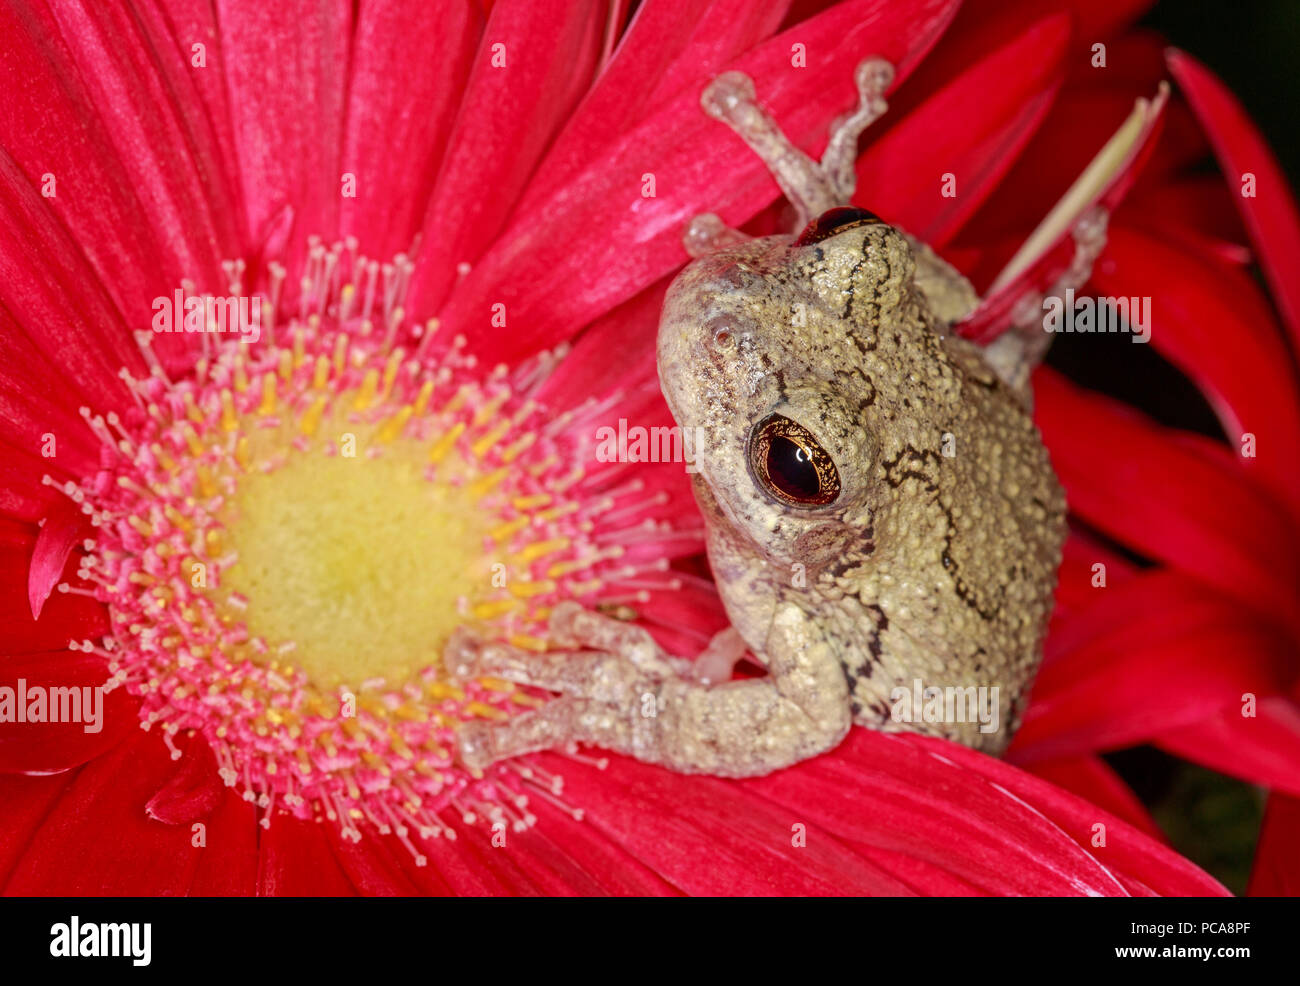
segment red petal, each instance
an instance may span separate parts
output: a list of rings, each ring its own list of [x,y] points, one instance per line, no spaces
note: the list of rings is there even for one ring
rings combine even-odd
[[[358,893],[363,896],[412,896],[418,893],[416,885],[403,874],[401,865],[393,858],[386,845],[367,831],[358,843],[345,839],[336,825],[327,822],[323,827],[336,860]]]
[[[1257,696],[1256,717],[1242,716],[1242,695],[1238,695],[1234,706],[1184,729],[1162,733],[1154,738],[1155,744],[1168,752],[1204,765],[1225,774],[1300,797],[1300,710],[1292,699],[1284,696],[1267,697]]]
[[[50,810],[76,775],[74,771],[45,776],[31,776],[0,774],[0,803],[5,807],[0,813],[0,887],[4,886],[16,865],[29,845],[33,835],[41,825]]]
[[[167,779],[175,768],[163,743],[154,735],[139,733],[82,769],[37,831],[3,892],[10,896],[175,896],[187,892],[201,851],[192,847],[190,829],[164,825],[145,816],[144,803]]]
[[[1136,97],[1151,97],[1166,74],[1163,58],[1164,39],[1151,33],[1134,32],[1108,42],[1108,65],[1104,70],[1090,68],[1091,53],[1074,48],[1070,56],[1076,72],[1068,78],[1045,121],[1007,177],[961,235],[962,244],[975,245],[1009,236],[1022,242],[1097,153],[1131,111]],[[1166,105],[1161,135],[1153,148],[1142,181],[1149,185],[1195,164],[1208,152],[1208,145],[1191,111],[1175,98]],[[977,283],[986,283],[998,272],[995,268]],[[1098,40],[1094,34],[1086,43]]]
[[[1205,258],[1162,239],[1117,225],[1110,230],[1107,247],[1092,276],[1098,296],[1133,298],[1151,297],[1151,344],[1192,379],[1211,401],[1231,445],[1239,447],[1244,433],[1256,434],[1258,455],[1238,460],[1300,510],[1300,488],[1291,456],[1277,452],[1300,447],[1300,390],[1285,344],[1268,303],[1250,274],[1236,267]]]
[[[1257,848],[1255,863],[1248,889],[1249,896],[1300,896],[1300,798],[1273,793],[1269,798]]]
[[[1059,227],[1045,214],[1042,218],[1044,226],[1055,231],[1054,241],[1044,240],[1022,263],[1018,256],[1009,262],[1008,269],[998,272],[975,311],[960,323],[956,330],[964,336],[979,341],[990,340],[1006,327],[1012,310],[1029,291],[1046,290],[1064,274],[1073,259],[1076,249],[1071,236],[1079,220],[1094,208],[1103,208],[1109,215],[1117,208],[1156,149],[1168,102],[1168,89],[1163,85],[1152,98],[1137,105],[1132,112],[1141,111],[1140,126],[1120,163],[1093,189],[1086,205],[1074,203],[1072,213],[1065,214]],[[1096,155],[1107,145],[1103,141],[1092,148]],[[1072,177],[1071,182],[1083,176],[1082,171]],[[1067,187],[1063,185],[1059,194],[1065,196]],[[1107,141],[1120,135],[1118,129]]]
[[[45,459],[45,470],[60,479],[84,475],[99,466],[99,445],[76,410],[84,401],[84,395],[40,353],[8,311],[0,310],[0,439],[33,455],[54,454]]]
[[[31,529],[66,499],[62,493],[43,483],[43,476],[48,474],[57,481],[64,482],[70,478],[57,467],[50,468],[50,460],[0,441],[0,516],[13,523],[22,522],[24,527]]]
[[[127,324],[143,327],[150,319],[152,299],[189,277],[205,288],[221,286],[220,260],[237,250],[236,204],[218,178],[221,173],[206,116],[187,100],[176,100],[172,83],[193,71],[174,46],[156,47],[136,15],[120,5],[65,3],[50,6],[48,16],[31,7],[0,29],[9,41],[0,60],[0,83],[10,95],[0,127],[0,140],[35,188],[42,188],[44,173],[55,176],[57,193],[42,201],[71,233]],[[192,337],[178,335],[157,341],[164,358],[180,359],[198,344]],[[32,313],[15,308],[15,314],[29,326]]]
[[[1282,317],[1291,334],[1293,349],[1300,349],[1300,287],[1294,273],[1300,266],[1300,213],[1286,177],[1267,144],[1233,94],[1199,62],[1179,50],[1170,50],[1167,56],[1168,67],[1208,133],[1233,194]],[[1255,174],[1255,197],[1247,198],[1240,195],[1242,176],[1247,173]]]
[[[28,597],[33,619],[39,619],[43,607],[54,587],[61,579],[73,549],[90,529],[89,521],[76,504],[65,498],[46,518],[38,533],[33,551],[28,580]]]
[[[602,41],[597,0],[501,0],[493,7],[472,67],[443,167],[423,218],[423,242],[408,307],[423,314],[435,311],[456,279],[457,264],[475,262],[500,231],[545,148],[590,81]],[[499,57],[506,58],[504,67],[492,64]]]
[[[582,868],[580,856],[572,845],[561,845],[551,838],[553,831],[549,828],[550,816],[542,827],[525,833],[505,832],[505,845],[488,844],[489,835],[481,828],[468,830],[457,844],[462,847],[474,841],[479,841],[480,858],[489,854],[508,857],[509,865],[518,872],[510,878],[513,894],[551,896],[599,896],[611,892]]]
[[[1019,762],[1066,757],[1139,743],[1159,733],[1198,722],[1240,702],[1243,691],[1272,695],[1286,688],[1292,676],[1293,646],[1269,624],[1253,622],[1241,607],[1179,573],[1158,571],[1141,576],[1121,589],[1097,589],[1097,602],[1054,627],[1021,729],[1013,741],[1011,757]]]
[[[1251,250],[1246,246],[1247,236],[1222,180],[1218,175],[1194,175],[1177,179],[1165,178],[1155,182],[1141,181],[1127,199],[1121,216],[1125,227],[1145,230],[1166,242],[1175,243],[1210,259],[1243,266],[1252,262]]]
[[[1192,864],[1119,819],[1016,768],[966,748],[940,740],[854,729],[839,751],[744,785],[786,805],[791,818],[808,818],[842,837],[923,860],[988,893],[1039,895],[1157,893],[1169,895],[1225,893],[1221,887]],[[1106,825],[1106,846],[1093,845],[1097,823]]]
[[[188,0],[144,0],[132,6],[153,43],[164,55],[159,61],[180,110],[190,122],[190,129],[202,138],[204,125],[210,126],[218,164],[214,168],[214,181],[223,189],[230,188],[229,196],[236,205],[229,218],[236,223],[239,235],[246,233],[241,187],[238,178],[238,151],[233,134],[232,119],[217,20],[217,3],[196,4]],[[204,45],[205,68],[198,70],[194,64],[196,42]],[[180,53],[176,62],[165,56],[170,48]]]
[[[1097,587],[1094,583],[1103,575],[1106,587],[1118,587],[1124,585],[1136,575],[1138,571],[1134,565],[1091,536],[1072,529],[1065,545],[1056,588],[1056,617],[1066,617],[1079,608],[1094,603],[1097,598]],[[1103,566],[1102,571],[1095,568],[1099,564]]]
[[[28,598],[28,568],[35,541],[34,528],[0,518],[0,636],[4,649],[14,654],[42,652],[66,648],[70,641],[101,637],[108,628],[106,611],[101,603],[83,596],[56,592],[46,601],[39,623],[33,619]]]
[[[270,825],[260,836],[258,851],[257,892],[259,896],[355,896],[357,891],[334,857],[324,825],[316,821],[302,820],[289,815],[277,814]]]
[[[557,859],[565,857],[577,864],[595,881],[600,893],[615,896],[666,896],[678,894],[677,890],[620,845],[604,837],[585,821],[577,821],[546,803],[535,800],[530,807],[539,818],[537,831],[544,834],[548,843],[543,859]],[[529,849],[533,851],[530,834]]]
[[[455,894],[461,896],[479,896],[494,895],[509,896],[534,895],[538,893],[536,886],[514,862],[516,853],[493,847],[486,841],[483,828],[467,825],[459,828],[458,838],[452,841],[442,836],[419,840],[418,845],[428,860],[427,868],[414,870],[414,877],[426,888],[426,892]]]
[[[1031,773],[1103,808],[1159,841],[1166,841],[1163,834],[1140,800],[1114,770],[1101,757],[1085,755],[1075,758],[1035,762],[1026,767]]]
[[[246,212],[245,242],[261,243],[286,206],[291,206],[293,227],[288,236],[294,258],[304,249],[307,235],[332,236],[336,230],[343,169],[339,167],[353,6],[350,0],[293,0],[288,4],[268,4],[260,0],[219,0],[217,17],[221,63],[229,95],[229,109]]]
[[[0,721],[0,773],[46,773],[66,770],[84,763],[117,746],[137,728],[136,701],[119,688],[103,694],[97,731],[93,732],[92,711],[85,706],[85,689],[101,687],[109,675],[105,662],[99,656],[67,651],[49,653],[0,658],[0,687],[13,690],[16,717],[20,698],[18,682],[23,681],[26,697],[41,693],[44,697],[46,719],[52,718],[48,707],[58,698],[52,689],[77,689],[77,705],[67,709],[67,713],[76,712],[80,717],[78,721],[50,722]]]
[[[204,821],[206,843],[189,889],[189,896],[251,896],[256,892],[258,869],[258,836],[260,831],[254,806],[244,800],[234,789],[223,788],[218,806]]]
[[[130,339],[120,313],[74,239],[7,154],[0,154],[0,209],[6,220],[0,227],[0,301],[21,330],[50,365],[59,367],[67,381],[75,383],[81,393],[94,396],[96,409],[124,411],[131,400],[117,372],[124,367],[139,377],[145,373],[142,357]],[[96,198],[89,188],[84,193],[92,203]]]
[[[1074,386],[1046,367],[1036,374],[1036,418],[1066,491],[1071,510],[1094,527],[1149,557],[1182,569],[1281,624],[1295,628],[1300,620],[1294,605],[1296,586],[1300,584],[1300,556],[1295,527],[1284,509],[1241,471],[1230,452],[1201,438],[1161,427],[1120,403]]]
[[[610,126],[628,128],[680,91],[697,91],[737,56],[770,35],[781,21],[788,0],[758,4],[745,0],[650,0],[639,7],[613,58],[555,140],[519,203],[517,211],[527,211],[597,158],[614,135]]]
[[[595,395],[613,394],[629,387],[658,386],[654,368],[657,327],[667,284],[665,280],[642,292],[597,320],[576,340],[570,352],[553,373],[538,389],[537,398],[553,408],[577,408]],[[610,353],[617,351],[621,356],[611,360]]]
[[[922,68],[927,80],[915,80],[907,92],[925,92],[926,99],[912,110],[904,103],[885,118],[883,135],[873,133],[857,165],[857,189],[853,201],[877,212],[931,245],[940,246],[974,213],[1006,174],[1049,110],[1064,75],[1064,59],[1070,34],[1069,18],[1060,14],[1017,24],[1015,33],[991,35],[978,60],[954,77],[935,78],[936,70]],[[946,198],[940,191],[947,173],[956,176],[958,195]],[[926,84],[932,82],[943,83],[937,90]]]
[[[656,281],[686,260],[680,236],[695,213],[713,210],[734,225],[745,221],[775,197],[777,186],[757,159],[725,126],[702,113],[698,92],[682,93],[639,125],[615,138],[591,164],[535,208],[519,215],[455,292],[442,316],[446,327],[465,332],[480,354],[507,359],[550,346]],[[857,0],[838,6],[749,52],[732,66],[753,76],[764,102],[797,143],[823,145],[831,118],[854,102],[853,65],[867,53],[878,52],[895,63],[904,79],[956,9],[952,0],[927,0],[904,8],[882,0]],[[790,45],[796,41],[819,53],[813,71],[791,67]],[[505,303],[512,328],[507,334],[490,325],[491,305]],[[639,188],[648,168],[656,174],[658,198],[642,198]]]
[[[691,895],[842,894],[908,894],[909,888],[839,841],[840,831],[817,821],[815,808],[791,814],[737,783],[704,776],[685,776],[617,757],[606,772],[547,754],[544,766],[565,778],[566,799],[584,808],[586,825],[624,847],[668,883]],[[796,822],[806,826],[807,847],[793,847]]]
[[[385,0],[360,5],[355,33],[341,169],[356,176],[356,196],[341,199],[341,228],[344,235],[357,235],[362,253],[383,260],[409,248],[422,223],[483,27],[482,14],[466,0],[436,0],[415,4]]]
[[[1093,40],[1106,38],[1138,20],[1148,10],[1155,5],[1155,0],[1063,0],[1065,6],[1069,8],[1075,19],[1077,36],[1091,44]]]
[[[967,892],[1068,894],[1223,893],[1221,888],[1196,868],[1125,823],[1010,766],[942,741],[856,729],[838,750],[764,778],[741,782],[682,776],[615,757],[605,773],[551,756],[547,766],[565,776],[567,796],[587,807],[587,823],[617,841],[673,885],[689,893],[944,893]],[[1092,847],[1093,824],[1106,824],[1109,848]],[[807,844],[798,846],[801,825]]]
[[[179,764],[173,775],[145,805],[145,811],[150,817],[166,824],[188,825],[211,814],[223,799],[225,790],[218,773],[218,765],[210,747],[204,738],[196,734],[189,737],[184,743]]]

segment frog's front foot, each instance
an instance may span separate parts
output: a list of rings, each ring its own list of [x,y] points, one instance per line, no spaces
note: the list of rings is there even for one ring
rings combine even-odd
[[[540,654],[501,642],[484,640],[464,626],[453,633],[444,650],[445,669],[455,678],[491,676],[559,693],[542,707],[502,723],[470,722],[459,728],[460,759],[468,768],[481,770],[498,760],[581,740],[655,760],[661,736],[657,721],[665,696],[683,694],[729,679],[734,665],[745,654],[745,644],[731,627],[715,636],[696,662],[667,655],[645,628],[592,611],[572,602],[562,602],[552,610],[548,636],[557,649]]]
[[[751,238],[741,231],[728,226],[715,213],[703,213],[695,216],[688,226],[682,238],[683,246],[691,257],[698,258],[747,241]]]
[[[453,677],[493,676],[559,693],[542,707],[500,723],[470,722],[459,728],[460,759],[468,768],[481,770],[497,760],[580,741],[627,751],[648,753],[654,742],[653,722],[661,693],[669,680],[681,683],[692,662],[666,656],[644,628],[595,613],[568,601],[555,607],[550,619],[549,638],[562,649],[539,653],[495,641],[482,640],[466,627],[456,630],[443,650],[446,668]]]
[[[478,638],[465,629],[454,634],[444,653],[448,670],[456,677],[492,675],[558,693],[540,708],[499,722],[473,722],[462,725],[458,740],[460,760],[472,770],[482,770],[498,760],[579,742],[592,744],[681,771],[745,777],[765,773],[825,750],[839,741],[851,724],[847,688],[840,664],[821,642],[811,639],[794,611],[774,621],[771,642],[785,658],[769,665],[769,678],[728,681],[733,664],[746,652],[737,632],[727,629],[714,638],[697,663],[666,655],[644,628],[563,602],[551,614],[551,638],[564,649],[540,653]]]
[[[701,107],[710,116],[728,125],[762,160],[797,213],[796,232],[811,219],[832,208],[848,205],[856,183],[854,169],[859,135],[888,110],[885,95],[896,77],[892,64],[874,55],[857,64],[854,79],[859,96],[858,106],[833,122],[828,143],[820,161],[813,160],[787,137],[757,101],[754,84],[749,77],[735,70],[721,74],[702,92]]]

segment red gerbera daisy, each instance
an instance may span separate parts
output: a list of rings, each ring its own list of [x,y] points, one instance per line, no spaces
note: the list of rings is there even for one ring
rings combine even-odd
[[[438,672],[441,644],[458,623],[475,621],[525,647],[540,646],[547,609],[565,598],[628,611],[673,651],[693,654],[726,619],[699,565],[700,527],[681,465],[596,464],[589,453],[595,425],[624,418],[649,426],[672,424],[655,382],[653,328],[687,220],[702,210],[761,227],[778,188],[729,131],[700,112],[702,86],[732,67],[761,80],[762,99],[796,142],[814,146],[853,97],[853,65],[875,53],[897,66],[898,101],[858,163],[860,198],[977,271],[1000,267],[1028,229],[980,224],[1014,165],[1053,156],[1051,116],[1067,98],[1089,105],[1085,162],[1155,81],[1134,70],[1119,98],[1073,81],[1067,63],[1143,6],[1114,3],[1099,21],[1066,4],[1003,12],[998,4],[857,0],[808,11],[745,2],[616,4],[500,0],[485,16],[469,3],[208,4],[161,0],[125,8],[18,0],[1,5],[5,110],[0,115],[0,534],[3,684],[34,691],[106,686],[99,723],[0,723],[0,882],[6,894],[681,893],[1219,894],[1222,887],[1154,838],[1141,808],[1094,754],[1148,738],[1212,764],[1215,729],[1254,750],[1242,773],[1273,785],[1295,762],[1290,749],[1223,714],[1244,687],[1282,699],[1293,638],[1294,490],[1262,461],[1250,477],[1223,452],[1177,441],[1046,374],[1039,417],[1081,520],[1165,564],[1141,575],[1088,541],[1067,558],[1059,629],[1016,754],[1096,804],[1012,766],[943,741],[857,730],[834,752],[757,781],[686,777],[593,750],[539,754],[471,774],[451,756],[458,723],[513,715],[546,699],[497,678],[451,683]],[[1205,623],[1250,653],[1182,664],[1163,719],[1096,701],[1146,687],[1186,639],[1127,612],[1084,615],[1077,570],[1099,558],[1158,600],[1195,604]],[[1196,467],[1185,503],[1110,516],[1132,478],[1054,429],[1075,401],[1122,439],[1149,442],[1155,480]],[[1297,407],[1292,382],[1264,394],[1198,360],[1193,319],[1168,339],[1225,409]],[[1266,162],[1211,79],[1175,65],[1223,150]],[[205,329],[230,298],[259,299],[256,332],[152,331],[178,314]],[[1295,225],[1251,213],[1263,256],[1295,256]],[[1242,550],[1217,525],[1237,508],[1267,520]],[[1204,232],[1190,237],[1190,264],[1241,261]],[[1274,363],[1288,352],[1262,328],[1242,362]],[[956,200],[935,195],[946,172],[963,175]],[[1055,181],[1031,228],[1079,172]],[[1286,804],[1270,815],[1270,833],[1289,828]],[[1270,728],[1280,733],[1294,712],[1278,703]],[[1142,663],[1127,673],[1109,655],[1133,652]],[[1017,278],[1050,277],[1053,255]],[[1115,271],[1135,241],[1116,238]]]

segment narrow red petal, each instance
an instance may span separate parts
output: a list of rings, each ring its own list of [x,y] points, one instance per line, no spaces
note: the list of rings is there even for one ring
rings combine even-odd
[[[1155,4],[1155,0],[1081,0],[1061,0],[1075,17],[1077,36],[1090,42],[1106,38],[1135,22]]]
[[[449,144],[449,151],[423,218],[421,268],[412,284],[409,309],[426,314],[436,310],[457,278],[457,265],[476,262],[504,224],[545,148],[590,81],[596,65],[601,39],[598,0],[502,0],[494,5],[473,63]]]
[[[848,894],[901,895],[910,889],[838,840],[842,833],[818,819],[814,807],[794,813],[733,782],[702,776],[683,776],[623,758],[614,758],[605,772],[548,754],[544,765],[565,778],[566,798],[584,807],[586,823],[610,840],[619,843],[668,883],[691,895]],[[806,831],[806,845],[799,846],[799,825]]]
[[[629,128],[680,90],[698,90],[736,57],[774,32],[784,13],[789,0],[758,4],[745,0],[650,0],[639,7],[616,52],[556,139],[519,202],[518,211],[527,211],[598,157],[615,134],[611,127]]]
[[[923,860],[987,893],[1033,895],[1222,894],[1224,889],[1189,862],[1104,810],[1005,763],[960,746],[935,739],[854,729],[843,746],[831,754],[744,785],[784,804],[791,818],[809,819],[846,838]],[[1096,824],[1105,826],[1105,844],[1098,846]]]
[[[545,834],[548,843],[547,854],[563,854],[581,866],[597,884],[600,893],[615,896],[670,896],[678,894],[678,890],[645,865],[616,841],[609,840],[584,821],[575,820],[568,815],[545,802],[535,799],[530,807],[538,817],[538,832]]]
[[[193,71],[174,46],[156,47],[136,15],[121,5],[66,3],[0,12],[0,32],[8,39],[0,63],[0,82],[9,96],[0,126],[0,141],[34,187],[42,190],[44,204],[60,218],[129,326],[144,327],[152,315],[152,299],[178,286],[184,276],[213,291],[222,287],[220,261],[238,250],[236,203],[224,183],[207,117],[171,87],[173,82]],[[164,362],[183,361],[198,343],[194,338],[176,334],[157,341]],[[14,309],[26,325],[30,313]]]
[[[1284,340],[1267,301],[1252,277],[1240,268],[1200,256],[1176,244],[1117,224],[1111,228],[1106,249],[1092,276],[1097,296],[1130,299],[1150,298],[1150,344],[1191,378],[1209,399],[1232,446],[1240,446],[1246,433],[1255,435],[1255,454],[1238,460],[1300,512],[1300,486],[1291,456],[1279,452],[1300,447],[1300,387]]]
[[[1216,260],[1242,266],[1250,263],[1252,257],[1246,232],[1234,207],[1225,184],[1218,175],[1192,175],[1181,178],[1164,178],[1157,182],[1141,181],[1127,199],[1121,218],[1126,227],[1144,230],[1162,239]]]
[[[494,847],[484,838],[484,830],[476,824],[452,824],[459,836],[453,841],[441,836],[418,841],[419,847],[428,859],[427,872],[416,870],[414,876],[428,889],[434,880],[438,889],[425,891],[463,896],[538,896],[538,888],[515,863],[512,852],[502,850],[508,847]]]
[[[1249,708],[1244,690],[1232,707],[1183,729],[1164,732],[1154,738],[1155,744],[1166,751],[1232,776],[1295,796],[1300,796],[1300,709],[1294,700],[1285,696],[1268,697],[1253,693],[1255,716],[1243,715]]]
[[[1300,553],[1295,526],[1286,510],[1240,468],[1231,452],[1198,437],[1159,426],[1137,412],[1113,400],[1075,386],[1046,367],[1035,374],[1036,416],[1073,512],[1099,530],[1148,557],[1182,569],[1283,626],[1298,627],[1300,616],[1294,606],[1296,586],[1300,584]]]
[[[46,474],[61,483],[73,478],[34,451],[28,451],[0,441],[0,515],[34,531],[36,525],[53,511],[61,506],[60,501],[66,499],[62,493],[42,481]]]
[[[422,223],[483,27],[483,16],[469,0],[436,0],[415,4],[389,0],[378,0],[359,6],[347,99],[347,116],[341,165],[344,173],[356,176],[355,196],[341,198],[341,233],[358,237],[361,253],[384,260],[409,248]]]
[[[218,773],[218,765],[210,747],[204,738],[196,734],[185,739],[180,747],[182,753],[173,776],[146,802],[145,811],[150,817],[167,824],[188,826],[210,815],[223,799],[226,790]]]
[[[35,542],[35,529],[0,518],[0,640],[5,650],[15,655],[66,649],[70,641],[101,637],[108,628],[107,615],[103,605],[92,599],[72,594],[54,593],[46,602],[39,621],[33,619],[29,602],[27,570]]]
[[[857,190],[853,199],[928,243],[940,247],[974,213],[998,185],[1047,114],[1064,75],[1064,59],[1070,34],[1069,18],[1060,14],[1031,21],[1010,36],[999,35],[979,60],[932,93],[914,109],[901,108],[882,121],[883,134],[873,134],[857,165]],[[946,173],[955,176],[957,195],[942,193]]]
[[[1075,204],[1072,214],[1056,230],[1055,243],[1037,243],[1037,250],[1013,276],[1000,271],[973,313],[961,322],[957,329],[964,337],[986,342],[1007,327],[1011,312],[1026,294],[1036,290],[1045,292],[1066,272],[1078,248],[1071,237],[1080,219],[1095,208],[1113,214],[1159,146],[1158,138],[1167,115],[1168,89],[1162,86],[1153,97],[1137,105],[1143,107],[1140,128],[1125,152],[1125,156],[1093,191],[1086,205]],[[1098,153],[1107,145],[1103,142],[1094,146],[1093,153]],[[1080,172],[1071,177],[1071,183],[1084,173]],[[1068,186],[1063,185],[1059,194],[1064,195]],[[1117,134],[1107,135],[1107,142]]]
[[[1159,841],[1166,841],[1162,832],[1134,792],[1104,760],[1095,755],[1082,755],[1073,758],[1029,763],[1026,767],[1033,774],[1103,808]]]
[[[1009,754],[1018,762],[1067,757],[1126,746],[1205,719],[1240,703],[1241,693],[1276,694],[1288,687],[1292,676],[1293,648],[1286,637],[1265,623],[1255,621],[1234,602],[1176,572],[1155,571],[1119,588],[1096,589],[1096,602],[1057,624],[1049,637],[1044,662],[1033,687],[1032,698]]]
[[[39,620],[43,606],[56,585],[61,579],[73,549],[90,530],[89,521],[76,504],[66,499],[48,514],[36,538],[28,578],[28,598],[33,618]]]
[[[0,226],[0,301],[8,312],[4,331],[15,328],[22,332],[50,365],[59,367],[65,375],[100,411],[125,410],[131,398],[117,373],[124,367],[138,377],[146,374],[144,362],[115,303],[82,252],[82,248],[45,203],[37,188],[21,171],[8,154],[0,150],[0,208],[6,219]],[[88,203],[97,203],[95,191],[86,190]]]
[[[1248,896],[1300,897],[1300,798],[1274,793],[1269,798],[1257,848],[1255,862],[1248,889]]]
[[[357,842],[344,838],[336,824],[326,823],[323,828],[337,862],[359,894],[363,896],[413,896],[418,894],[417,886],[402,872],[402,866],[390,853],[388,845],[367,833]]]
[[[57,476],[61,471],[77,476],[90,472],[99,465],[99,444],[77,411],[86,398],[61,370],[57,370],[23,332],[19,324],[8,311],[0,310],[0,440],[46,459],[49,472]]]
[[[270,5],[260,0],[218,0],[216,6],[222,69],[228,91],[234,145],[238,153],[238,170],[246,211],[245,242],[262,243],[290,206],[293,226],[286,239],[296,257],[310,235],[335,236],[342,191],[341,147],[353,5],[349,0],[292,0]]]
[[[1294,272],[1300,268],[1300,212],[1285,175],[1264,139],[1236,98],[1210,71],[1186,53],[1173,49],[1166,55],[1169,68],[1208,133],[1245,224],[1285,325],[1290,331],[1293,350],[1300,350],[1300,287]],[[1243,195],[1246,174],[1254,175],[1254,195]]]
[[[1064,547],[1062,561],[1058,574],[1055,617],[1064,618],[1081,607],[1090,605],[1097,600],[1098,582],[1107,587],[1122,587],[1137,575],[1138,569],[1130,562],[1088,534],[1072,529]]]
[[[712,210],[734,225],[743,222],[776,197],[777,187],[761,163],[726,126],[704,115],[697,92],[682,93],[635,127],[618,135],[590,165],[533,209],[518,216],[457,289],[442,316],[447,329],[464,332],[478,352],[493,359],[509,359],[552,345],[665,275],[686,260],[680,237],[694,214]],[[752,50],[730,66],[753,76],[764,103],[796,142],[821,149],[829,122],[854,102],[853,67],[866,53],[878,53],[897,64],[901,82],[948,22],[956,6],[952,0],[923,0],[906,8],[881,0],[856,0],[840,5]],[[791,44],[799,42],[820,53],[812,69],[791,66]],[[491,325],[492,304],[505,304],[510,332]],[[657,197],[641,197],[642,177],[650,169],[656,176]]]

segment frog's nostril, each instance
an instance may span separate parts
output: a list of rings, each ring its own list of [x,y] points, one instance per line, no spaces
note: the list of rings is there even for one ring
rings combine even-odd
[[[810,222],[798,236],[794,245],[800,247],[814,244],[854,227],[884,223],[881,219],[869,211],[853,207],[838,207],[825,212]]]
[[[708,319],[700,326],[701,332],[701,339],[705,346],[714,356],[733,350],[736,346],[742,331],[733,318],[723,314],[719,314]]]

